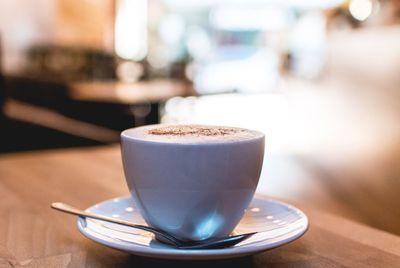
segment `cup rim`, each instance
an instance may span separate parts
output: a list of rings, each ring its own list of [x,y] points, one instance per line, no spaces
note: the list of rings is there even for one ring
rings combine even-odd
[[[237,127],[225,126],[220,127],[225,127],[241,129],[247,130],[252,132],[258,134],[253,137],[249,137],[244,139],[233,140],[235,139],[229,140],[209,140],[206,142],[198,141],[194,141],[176,142],[176,140],[155,140],[145,139],[141,137],[134,137],[127,134],[134,129],[141,128],[151,128],[152,126],[171,125],[180,125],[178,124],[151,124],[153,125],[148,125],[126,129],[121,132],[120,136],[122,140],[129,140],[134,141],[139,143],[158,144],[178,146],[189,146],[193,145],[200,146],[212,146],[219,145],[217,146],[226,145],[231,145],[232,143],[237,144],[243,144],[250,143],[265,139],[265,135],[263,132],[255,130]],[[203,125],[206,126],[218,126],[216,125]],[[181,124],[184,125],[186,124]]]

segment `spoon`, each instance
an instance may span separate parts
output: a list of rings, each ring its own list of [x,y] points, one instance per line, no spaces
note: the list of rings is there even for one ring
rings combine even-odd
[[[233,246],[255,234],[256,232],[230,236],[223,238],[215,238],[198,241],[183,241],[165,232],[148,226],[135,224],[131,223],[131,222],[102,215],[94,213],[81,210],[69,205],[60,202],[56,202],[51,204],[51,206],[53,209],[75,215],[85,218],[90,218],[123,225],[153,233],[165,239],[172,245],[180,249],[208,249],[225,248]]]

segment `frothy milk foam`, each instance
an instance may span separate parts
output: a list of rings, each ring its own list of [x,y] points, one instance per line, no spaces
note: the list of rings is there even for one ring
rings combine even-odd
[[[137,139],[157,142],[178,143],[214,143],[237,142],[245,140],[252,139],[263,136],[261,132],[241,128],[231,127],[201,125],[151,125],[128,130],[123,134],[129,138]]]

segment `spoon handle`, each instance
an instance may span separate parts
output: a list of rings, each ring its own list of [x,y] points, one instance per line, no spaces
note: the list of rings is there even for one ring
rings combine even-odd
[[[106,216],[85,211],[76,208],[67,204],[59,202],[51,203],[51,208],[63,212],[83,217],[95,219],[127,226],[138,229],[150,232],[161,236],[176,246],[180,245],[179,241],[175,238],[161,231],[152,228],[147,226],[135,224],[131,223],[131,222]]]

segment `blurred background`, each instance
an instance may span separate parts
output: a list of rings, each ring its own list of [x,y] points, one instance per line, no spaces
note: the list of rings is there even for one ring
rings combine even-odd
[[[396,0],[185,0],[19,0],[3,1],[0,5],[0,154],[18,153],[22,151],[118,144],[120,130],[136,126],[158,123],[196,123],[229,125],[257,129],[266,133],[266,157],[259,190],[272,196],[328,211],[400,235],[400,1]]]

